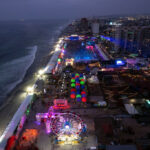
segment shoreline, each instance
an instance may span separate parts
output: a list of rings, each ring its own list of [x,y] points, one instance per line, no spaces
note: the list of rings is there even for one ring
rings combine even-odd
[[[35,74],[34,70],[33,73],[32,71],[33,68],[32,68],[34,64],[34,61],[29,68],[27,70],[24,77],[23,77],[21,82],[16,85],[7,95],[4,99],[4,100],[0,105],[0,111],[8,104],[9,100],[13,95],[18,94],[16,93],[20,91],[18,91],[19,89],[23,92],[24,92],[25,84],[28,84],[26,83],[30,81],[28,80],[33,80],[34,74]],[[41,66],[45,66],[46,66],[50,59],[52,55],[47,54],[49,55],[45,56],[42,57],[45,58],[41,61],[40,66],[37,66],[38,69],[40,69]],[[46,57],[46,62],[45,60]],[[32,72],[32,74],[30,73],[31,72]]]
[[[28,86],[32,85],[35,83],[36,79],[34,76],[37,71],[43,67],[46,67],[50,60],[53,55],[49,53],[53,50],[56,43],[59,38],[60,37],[62,36],[62,32],[66,27],[66,25],[64,25],[62,29],[58,31],[61,32],[54,37],[55,38],[52,44],[49,45],[49,39],[47,44],[39,48],[42,50],[43,49],[47,49],[45,53],[45,51],[41,52],[43,51],[37,51],[35,60],[34,61],[31,66],[30,66],[26,72],[26,73],[22,81],[18,84],[16,86],[8,95],[4,100],[3,104],[0,107],[0,117],[2,121],[0,123],[0,136],[1,136],[10,122],[12,118],[22,103],[26,97],[27,95],[25,91],[27,87]],[[43,53],[44,52],[44,54],[42,57],[38,57]]]
[[[29,68],[26,73],[22,81],[17,85],[16,86],[8,95],[4,100],[0,107],[0,118],[5,121],[1,122],[0,123],[1,130],[0,131],[0,136],[2,135],[6,127],[9,123],[17,110],[21,104],[24,100],[26,96],[25,89],[27,86],[32,85],[34,84],[36,79],[35,80],[34,75],[36,72],[32,70],[35,62],[33,62],[33,63]],[[49,54],[49,52],[52,50],[50,49],[49,48],[48,53],[48,54],[42,57],[40,61],[40,65],[36,66],[36,68],[33,68],[36,70],[41,68],[41,66],[46,66],[49,61],[50,60],[52,55]],[[7,120],[6,120],[2,118],[7,118]]]

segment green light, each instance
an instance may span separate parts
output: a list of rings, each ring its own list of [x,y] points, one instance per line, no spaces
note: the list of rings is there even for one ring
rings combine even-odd
[[[81,98],[81,96],[82,95],[78,94],[77,93],[76,98]]]
[[[150,106],[150,100],[146,100],[146,101]]]
[[[81,81],[80,84],[83,85],[86,83],[83,81]]]
[[[73,83],[72,82],[71,87],[75,87],[75,83]]]
[[[80,80],[85,78],[81,77],[80,76]]]
[[[71,79],[71,83],[72,81],[74,84],[75,80],[76,79]]]
[[[76,72],[75,76],[79,76],[78,72],[77,74]]]
[[[61,60],[59,57],[58,59],[59,63]]]
[[[28,109],[27,108],[26,115],[29,115],[30,110]]]

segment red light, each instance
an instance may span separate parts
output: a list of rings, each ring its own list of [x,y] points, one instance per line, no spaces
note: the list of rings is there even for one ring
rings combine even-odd
[[[75,77],[75,78],[79,78],[79,75],[78,75],[76,76]]]
[[[86,102],[87,100],[84,96],[82,99],[82,102]]]
[[[70,92],[75,92],[77,90],[74,88],[70,90],[72,91]]]
[[[76,86],[80,86],[80,83],[76,83]]]
[[[76,95],[75,97],[75,94],[71,94],[70,97],[73,99],[75,99]]]
[[[86,94],[86,92],[84,91],[82,91],[81,94]]]

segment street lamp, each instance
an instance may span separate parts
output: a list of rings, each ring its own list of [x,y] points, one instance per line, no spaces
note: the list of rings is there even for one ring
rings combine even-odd
[[[33,94],[34,91],[33,87],[27,87],[27,93],[29,94]]]
[[[39,75],[43,75],[44,74],[44,70],[40,69],[38,72]]]

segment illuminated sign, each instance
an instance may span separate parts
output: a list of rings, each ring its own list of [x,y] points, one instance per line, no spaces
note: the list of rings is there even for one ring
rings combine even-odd
[[[67,109],[71,107],[68,105],[68,101],[65,99],[56,99],[54,100],[54,104],[53,108],[56,109]]]
[[[125,65],[125,62],[122,60],[116,60],[116,65],[120,66]]]

